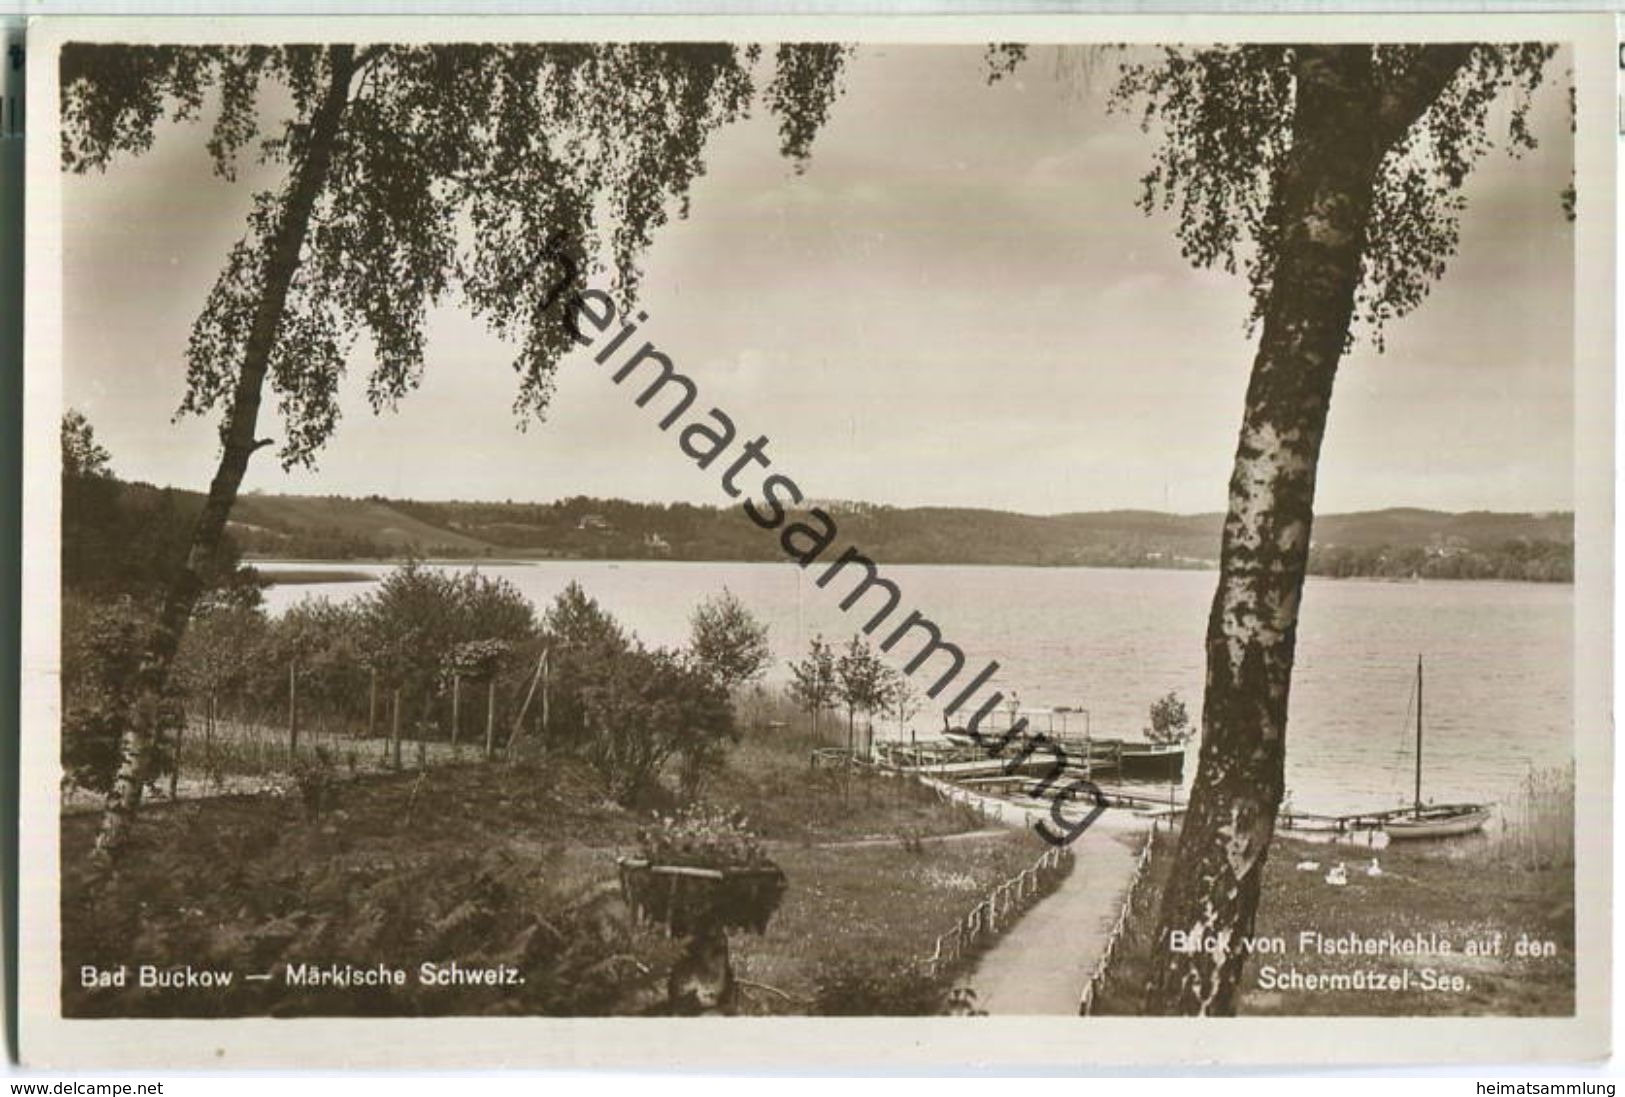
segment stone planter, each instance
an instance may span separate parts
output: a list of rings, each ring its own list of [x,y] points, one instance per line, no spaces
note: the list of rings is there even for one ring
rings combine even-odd
[[[643,919],[665,926],[670,934],[688,938],[688,950],[669,975],[668,994],[671,1011],[677,1015],[730,1014],[737,1010],[738,998],[729,953],[727,930],[762,932],[777,909],[788,883],[781,869],[771,863],[744,867],[711,867],[699,865],[655,864],[643,859],[618,860],[622,893],[629,906]]]

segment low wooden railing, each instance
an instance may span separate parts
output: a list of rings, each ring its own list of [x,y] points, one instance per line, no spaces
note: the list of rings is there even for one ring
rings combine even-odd
[[[1018,825],[1027,817],[1024,809],[1013,803],[977,793],[948,782],[921,777],[920,781],[935,792],[940,800],[965,806],[976,812],[984,822],[1009,822]]]
[[[1071,862],[1072,853],[1064,847],[1052,847],[1042,854],[1034,865],[992,889],[986,898],[978,903],[950,930],[937,937],[932,954],[923,961],[924,970],[932,974],[963,957],[977,941],[994,936],[1014,922],[1015,918],[1033,901],[1049,878],[1059,873]]]
[[[1100,986],[1104,981],[1117,945],[1128,926],[1132,908],[1152,855],[1160,820],[1153,818],[1150,832],[1137,859],[1133,873],[1124,895],[1117,919],[1109,933],[1105,947],[1083,991],[1080,1001],[1079,1014],[1086,1016],[1091,1015],[1095,998]]]

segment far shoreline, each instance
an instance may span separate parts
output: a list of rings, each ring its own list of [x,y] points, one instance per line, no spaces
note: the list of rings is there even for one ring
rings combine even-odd
[[[242,558],[243,566],[255,568],[269,585],[317,585],[375,581],[380,577],[354,569],[361,567],[397,568],[414,559],[421,563],[439,567],[474,568],[483,566],[526,567],[547,564],[762,565],[794,565],[793,559],[769,560],[725,558],[686,559],[633,557],[540,556],[536,557],[399,557],[354,558],[338,561],[281,557]],[[1218,561],[1180,566],[1097,564],[889,561],[881,566],[916,568],[955,568],[1045,570],[1134,571],[1218,573]],[[1306,578],[1330,582],[1398,585],[1487,583],[1549,587],[1574,587],[1573,580],[1539,580],[1490,577],[1396,577],[1368,575],[1335,576],[1310,572]],[[295,570],[281,570],[290,565]]]
[[[289,570],[273,568],[263,569],[251,562],[247,562],[247,566],[254,567],[256,573],[265,586],[283,586],[337,584],[375,581],[376,576],[365,572],[335,568],[312,568],[308,570]],[[279,564],[298,563],[295,561],[278,561]]]

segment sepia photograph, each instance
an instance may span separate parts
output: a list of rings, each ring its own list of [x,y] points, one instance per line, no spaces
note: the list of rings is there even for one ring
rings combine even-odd
[[[25,997],[60,1050],[117,1021],[219,1026],[303,1019],[598,1019],[681,1043],[687,1018],[806,1019],[799,1062],[816,1058],[819,1025],[1034,1020],[1086,1058],[1145,1018],[1551,1020],[1550,1051],[1605,1053],[1610,797],[1612,251],[1598,276],[1582,242],[1613,234],[1613,159],[1586,161],[1588,50],[1574,21],[1284,26],[993,19],[948,25],[697,21],[480,25],[223,21],[219,27],[57,22],[30,48],[32,157],[31,265],[28,420],[29,539],[25,826],[50,853],[25,852]],[[1488,1054],[1495,1030],[1465,1026],[1411,1059]],[[301,1051],[271,1043],[249,1060],[297,1066]],[[939,1065],[971,1054],[962,1036],[930,1046]],[[1238,1040],[1223,1057],[1292,1057]],[[1502,1048],[1540,1058],[1535,1032]]]

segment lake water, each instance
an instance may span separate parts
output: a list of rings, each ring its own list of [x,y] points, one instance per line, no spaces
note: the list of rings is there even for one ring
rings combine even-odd
[[[1307,811],[1354,811],[1396,805],[1411,792],[1415,718],[1407,719],[1417,654],[1426,657],[1425,796],[1436,801],[1501,799],[1533,767],[1565,765],[1572,757],[1573,587],[1561,585],[1467,582],[1397,583],[1309,579],[1304,596],[1288,733],[1288,783],[1296,808]],[[884,571],[904,592],[899,614],[918,608],[967,653],[967,675],[994,659],[1002,666],[988,688],[1015,689],[1025,705],[1086,707],[1094,735],[1139,738],[1151,700],[1176,689],[1197,718],[1202,692],[1202,636],[1217,574],[1204,571],[889,565]],[[679,645],[686,637],[688,616],[699,598],[728,586],[768,625],[777,663],[769,681],[787,680],[784,660],[800,657],[814,634],[841,641],[867,620],[864,601],[846,614],[838,606],[851,582],[844,573],[826,590],[791,564],[549,561],[523,564],[481,564],[482,573],[503,576],[542,608],[572,579],[650,645]],[[306,596],[352,599],[375,585],[361,582],[319,586],[281,585],[266,592],[273,613]],[[940,730],[939,709],[927,707],[912,722],[922,735]],[[355,565],[352,569],[382,576],[387,565]],[[930,684],[929,665],[915,676],[916,686]],[[918,645],[912,637],[896,650],[905,655]]]

